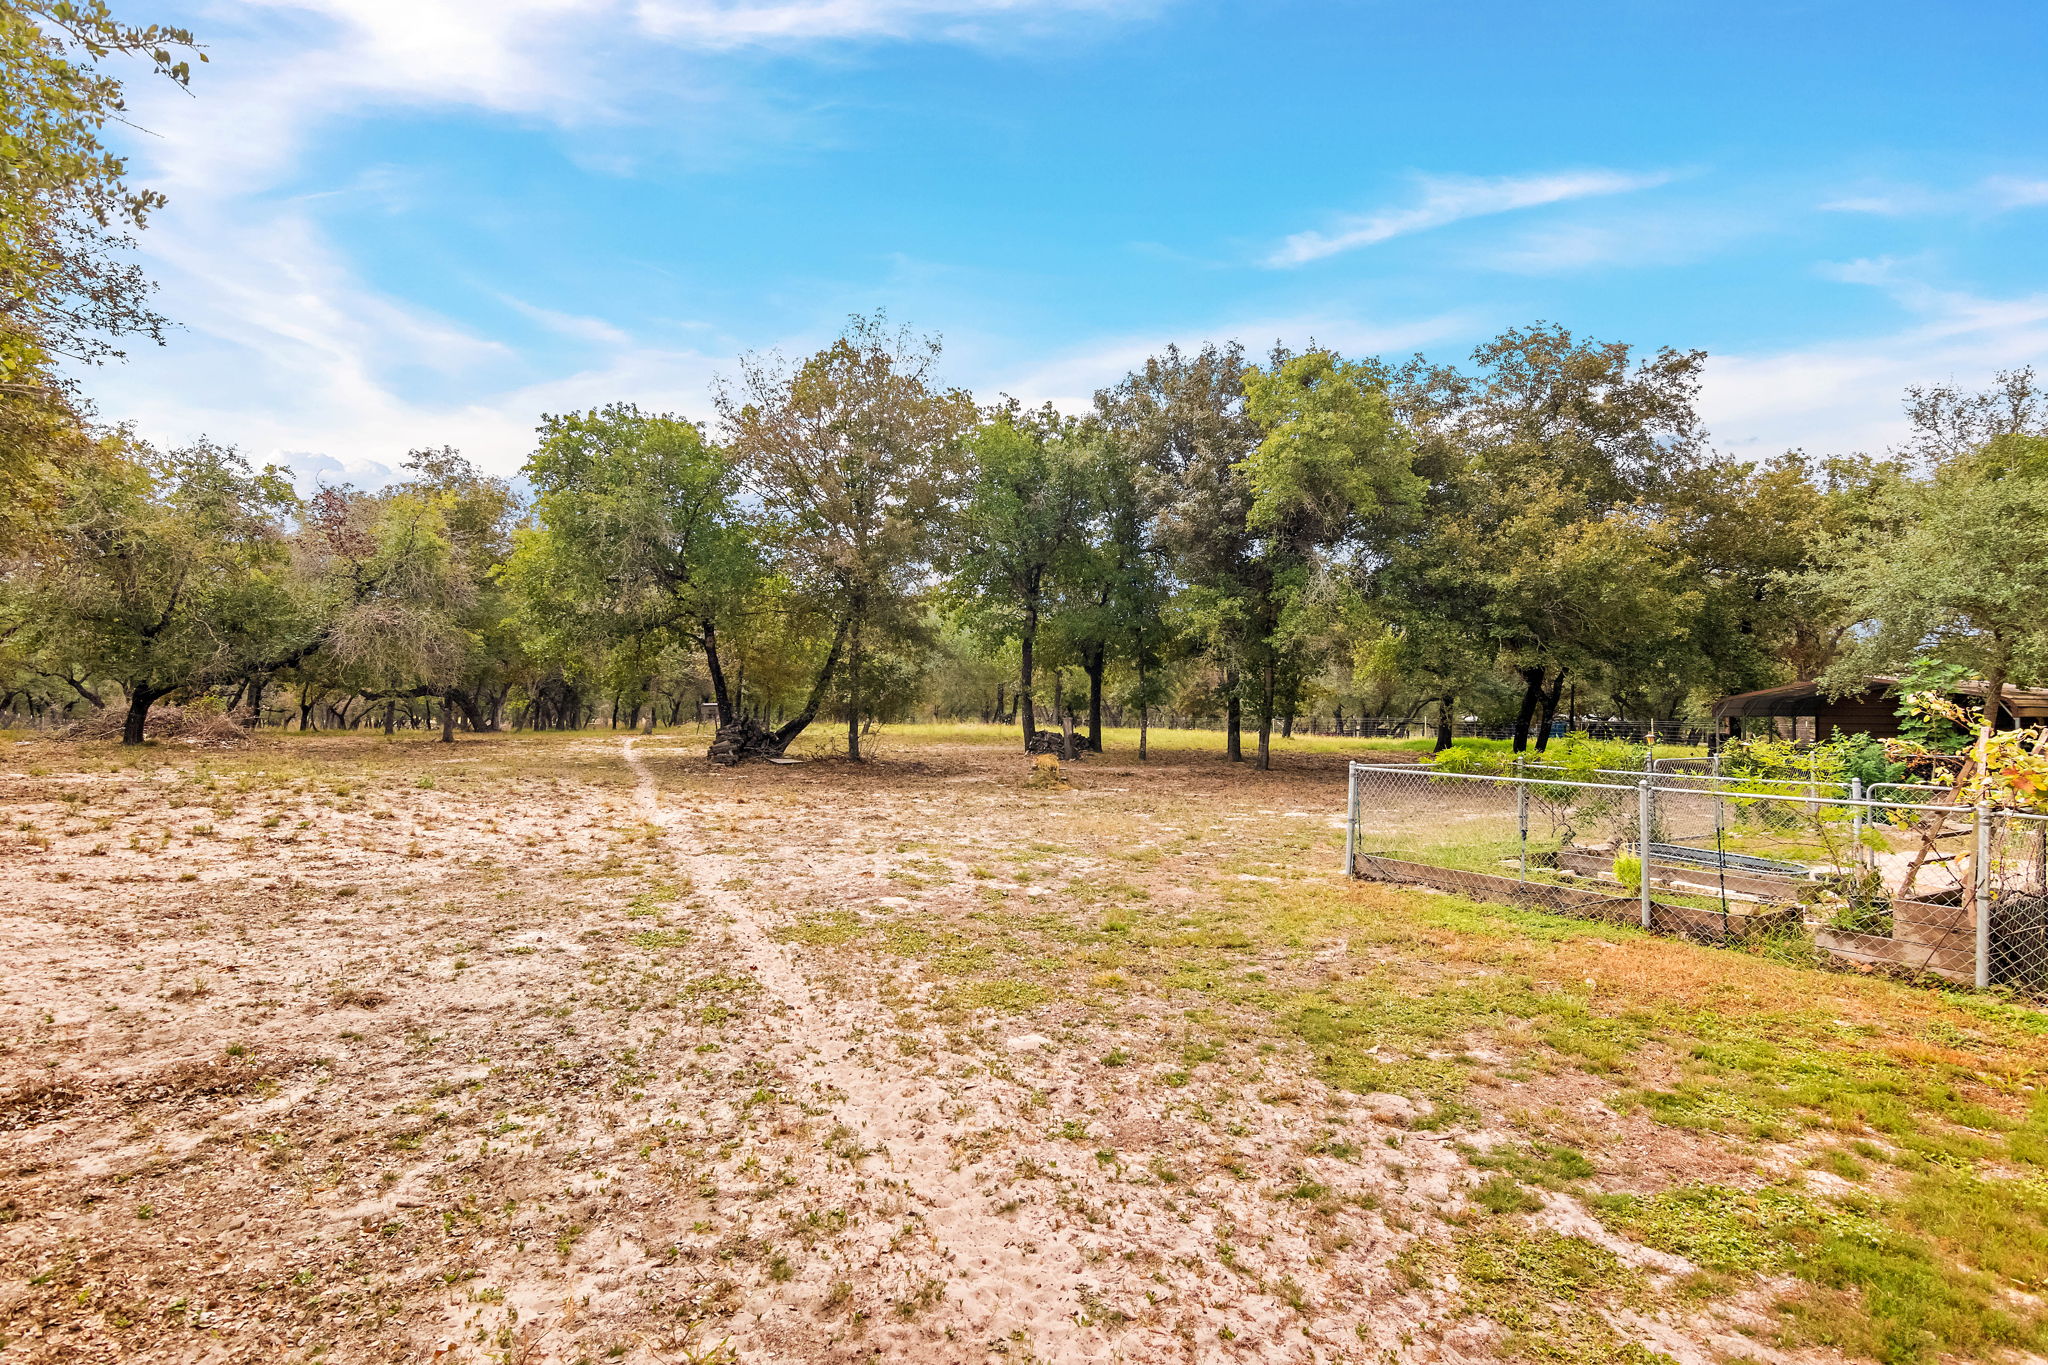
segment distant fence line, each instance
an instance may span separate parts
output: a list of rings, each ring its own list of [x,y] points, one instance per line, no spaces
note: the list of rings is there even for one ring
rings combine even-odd
[[[1552,722],[1549,738],[1560,738],[1569,733],[1582,733],[1598,740],[1641,740],[1654,733],[1659,743],[1702,745],[1709,743],[1716,733],[1711,726],[1698,721],[1559,718]],[[1431,738],[1438,732],[1434,721],[1412,718],[1343,717],[1341,724],[1334,718],[1314,717],[1304,727],[1311,734],[1368,738]],[[1516,731],[1512,723],[1459,722],[1452,725],[1453,738],[1511,739]]]

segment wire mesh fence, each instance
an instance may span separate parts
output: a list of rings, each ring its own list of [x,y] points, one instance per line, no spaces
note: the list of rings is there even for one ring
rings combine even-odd
[[[1858,782],[1758,778],[1691,770],[1565,770],[1531,762],[1504,773],[1451,772],[1424,765],[1351,764],[1346,868],[1360,878],[1423,886],[1530,908],[1635,925],[1711,943],[1793,941],[1859,966],[2048,998],[2048,816],[1946,803],[1944,790],[1903,783],[1867,794]]]

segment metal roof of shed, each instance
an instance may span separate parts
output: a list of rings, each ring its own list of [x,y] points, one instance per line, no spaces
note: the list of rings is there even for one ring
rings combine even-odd
[[[1816,715],[1830,699],[1822,696],[1818,680],[1809,680],[1727,696],[1714,703],[1711,715],[1716,719]],[[2015,717],[2048,718],[2048,689],[2008,686],[2004,692],[2004,710]],[[1945,689],[1949,694],[1983,699],[1988,685],[1980,680],[1964,680]],[[1862,692],[1895,689],[1901,680],[1888,676],[1873,676]],[[1862,694],[1852,693],[1833,700],[1845,700]]]

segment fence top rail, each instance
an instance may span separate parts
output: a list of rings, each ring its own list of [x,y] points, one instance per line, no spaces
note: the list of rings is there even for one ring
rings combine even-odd
[[[1349,771],[1406,775],[1425,774],[1432,780],[1462,780],[1511,785],[1568,787],[1626,792],[1645,790],[1688,796],[1725,796],[1754,801],[1771,801],[1801,805],[1814,804],[1814,798],[1796,794],[1709,791],[1694,787],[1660,785],[1646,777],[1635,783],[1608,783],[1512,774],[1502,775],[1436,770],[1428,764],[1369,764],[1352,761]],[[1969,813],[1975,807],[1964,804],[1930,804],[1880,801],[1845,797],[1827,797],[1820,804],[1839,807],[1954,813]]]
[[[1848,780],[1816,777],[1800,778],[1771,778],[1711,772],[1676,772],[1652,768],[1648,770],[1626,769],[1592,769],[1588,771],[1611,775],[1640,776],[1646,771],[1663,777],[1703,779],[1720,782],[1737,782],[1806,787],[1829,786],[1846,786]],[[1538,762],[1523,767],[1554,768],[1563,766]],[[1668,760],[1654,760],[1661,763]]]

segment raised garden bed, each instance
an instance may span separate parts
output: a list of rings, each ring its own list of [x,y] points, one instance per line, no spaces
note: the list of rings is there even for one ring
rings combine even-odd
[[[1803,875],[1776,874],[1730,868],[1724,871],[1709,863],[1661,861],[1653,844],[1651,863],[1651,884],[1702,889],[1710,893],[1724,886],[1728,892],[1774,901],[1794,900],[1801,886],[1811,880]],[[1593,877],[1610,875],[1615,856],[1612,851],[1566,848],[1555,854],[1556,865],[1566,871]]]
[[[1953,897],[1940,900],[1894,901],[1890,908],[1891,934],[1883,935],[1824,927],[1816,929],[1815,942],[1822,949],[1850,962],[1929,973],[1959,982],[1974,983],[1976,970],[1976,919],[1973,909]],[[1991,984],[2009,986],[2037,996],[2048,986],[2048,897],[2009,893],[1993,908],[1990,975]]]

